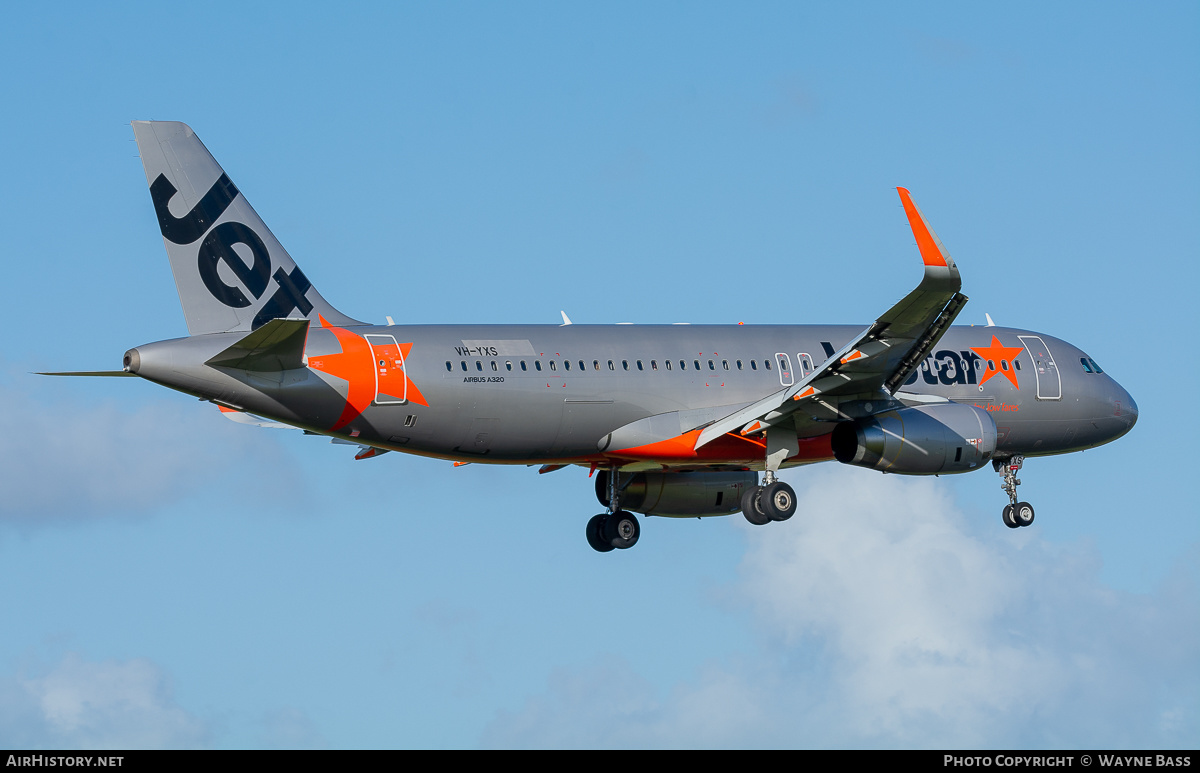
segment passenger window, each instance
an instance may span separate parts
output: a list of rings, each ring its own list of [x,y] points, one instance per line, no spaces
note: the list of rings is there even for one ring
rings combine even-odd
[[[498,371],[498,366],[496,361],[491,361],[491,368],[494,372]]]
[[[1016,370],[1021,370],[1021,364],[1019,360],[1014,360],[1013,363]]]
[[[540,361],[535,361],[534,364],[536,370],[540,372],[541,370],[542,372],[542,365]]]
[[[506,364],[506,370],[511,372],[513,368],[513,365],[511,361],[506,361],[505,366]]]
[[[480,361],[476,361],[476,365],[477,371],[482,371],[483,369],[482,362]]]
[[[730,370],[729,364],[727,360],[722,360],[723,369],[727,371]]]
[[[446,368],[448,372],[452,371],[452,364],[450,361],[446,361]]]
[[[644,370],[643,364],[641,360],[637,360],[636,362],[637,368],[640,372]]]
[[[651,369],[655,371],[659,370],[658,369],[658,365],[656,360],[652,360],[651,363]]]
[[[593,363],[594,370],[599,371],[600,369],[600,363],[598,360],[594,360]]]
[[[686,370],[686,361],[682,360],[679,361],[680,369],[682,370]]]
[[[665,360],[665,365],[667,370],[670,371],[672,370],[672,362],[669,360]]]
[[[694,360],[693,365],[694,363],[694,367],[698,372],[701,368],[699,360]]]
[[[569,360],[564,360],[564,366],[565,370],[570,371],[571,367],[571,364]]]
[[[771,362],[768,360],[764,360],[764,363],[766,370],[770,371],[772,369]]]
[[[461,361],[461,370],[465,372],[468,370],[467,364],[465,361]]]
[[[615,366],[613,361],[609,359],[608,364],[608,369],[611,371],[615,371]]]
[[[523,372],[527,371],[527,367],[526,363],[523,359],[521,362],[520,360],[520,367]]]
[[[987,364],[988,370],[995,370],[995,366],[994,361],[988,359]],[[929,370],[928,363],[926,363],[925,367],[926,373]]]
[[[623,370],[628,371],[629,369],[628,361],[626,360],[622,360],[622,364]]]
[[[750,366],[752,370],[757,370],[757,366],[756,361],[752,360],[750,362]]]
[[[557,369],[556,365],[556,361],[550,359],[549,363],[549,367],[551,371],[556,371]]]
[[[585,363],[581,359],[578,363],[579,369],[581,372],[586,370]]]
[[[708,360],[708,364],[710,371],[715,371],[715,364],[713,360]]]

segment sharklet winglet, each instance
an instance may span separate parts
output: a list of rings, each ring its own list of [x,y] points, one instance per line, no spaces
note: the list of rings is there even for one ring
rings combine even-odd
[[[911,198],[909,191],[901,186],[897,190],[901,199],[906,215],[915,238],[923,261],[926,266],[937,266],[955,269],[954,263],[944,245],[930,226],[923,214]]]

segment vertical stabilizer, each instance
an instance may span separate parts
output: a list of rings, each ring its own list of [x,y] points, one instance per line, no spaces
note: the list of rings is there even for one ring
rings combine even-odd
[[[338,312],[323,299],[191,129],[181,122],[132,121],[132,125],[190,335],[255,330],[275,318],[302,318],[317,320],[319,314],[336,326],[363,324]]]

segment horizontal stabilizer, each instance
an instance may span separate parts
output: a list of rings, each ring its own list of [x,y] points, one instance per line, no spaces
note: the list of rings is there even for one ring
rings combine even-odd
[[[136,377],[136,374],[125,371],[84,371],[80,372],[37,372],[36,375],[63,376],[105,377]]]
[[[210,366],[262,372],[273,372],[300,368],[304,366],[303,358],[309,324],[308,319],[274,319],[247,335],[231,346],[208,360],[206,364]]]

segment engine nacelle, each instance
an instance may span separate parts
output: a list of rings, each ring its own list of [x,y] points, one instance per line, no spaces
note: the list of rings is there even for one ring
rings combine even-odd
[[[931,474],[968,472],[979,467],[995,453],[997,438],[996,424],[987,412],[972,405],[951,402],[904,408],[837,425],[832,436],[832,446],[835,458],[840,462],[900,474]]]
[[[629,474],[620,474],[619,481],[623,487],[619,494],[619,505],[621,509],[652,515],[671,517],[692,517],[721,516],[739,512],[742,493],[748,488],[758,486],[758,474],[752,471],[721,472],[633,473],[631,482]],[[609,471],[602,471],[596,475],[596,496],[603,506],[609,505],[608,494]]]

